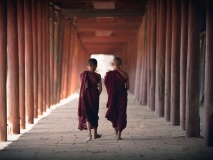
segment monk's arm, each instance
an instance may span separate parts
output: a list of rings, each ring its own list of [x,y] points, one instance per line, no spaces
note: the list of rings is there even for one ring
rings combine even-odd
[[[98,84],[99,95],[100,95],[102,91],[102,86],[101,77],[100,75],[100,80]]]
[[[129,81],[129,77],[127,73],[127,75],[126,88],[128,90],[130,86]]]

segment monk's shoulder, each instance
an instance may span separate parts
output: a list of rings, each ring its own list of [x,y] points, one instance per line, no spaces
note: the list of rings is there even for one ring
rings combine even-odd
[[[86,72],[87,71],[82,71],[84,72],[80,73],[80,77],[84,75]]]
[[[128,73],[126,72],[124,72],[125,75],[128,79]]]
[[[80,77],[82,77],[84,73],[83,71],[81,74],[80,72]]]
[[[127,78],[128,80],[128,73],[122,70],[121,69],[122,74],[126,80]]]
[[[101,79],[101,75],[97,73],[96,74],[99,78],[100,79]]]

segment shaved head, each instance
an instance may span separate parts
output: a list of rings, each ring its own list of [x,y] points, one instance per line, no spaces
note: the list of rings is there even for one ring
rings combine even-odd
[[[114,65],[119,66],[122,64],[121,58],[117,57],[116,56],[113,60]]]
[[[97,66],[97,60],[94,58],[90,58],[88,61],[88,65],[91,66]]]

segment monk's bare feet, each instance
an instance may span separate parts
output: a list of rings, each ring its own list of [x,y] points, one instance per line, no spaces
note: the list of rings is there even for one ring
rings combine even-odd
[[[88,135],[90,136],[85,140],[88,141],[92,140],[92,135]]]
[[[102,137],[102,135],[96,134],[95,136],[94,134],[94,139],[97,139]]]
[[[122,138],[120,137],[118,137],[117,140],[122,140]]]
[[[112,135],[116,138],[117,138],[117,134],[116,132]]]
[[[119,130],[117,136],[117,143],[118,141],[118,140],[122,140],[121,136],[121,132]]]

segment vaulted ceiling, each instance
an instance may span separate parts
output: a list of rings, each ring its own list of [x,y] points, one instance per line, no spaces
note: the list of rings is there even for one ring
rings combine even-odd
[[[58,6],[66,17],[72,18],[80,40],[86,50],[90,53],[100,53],[111,54],[115,53],[120,52],[126,47],[130,44],[133,43],[138,34],[137,32],[141,23],[142,17],[144,15],[147,5],[147,0],[51,0],[51,2]]]

